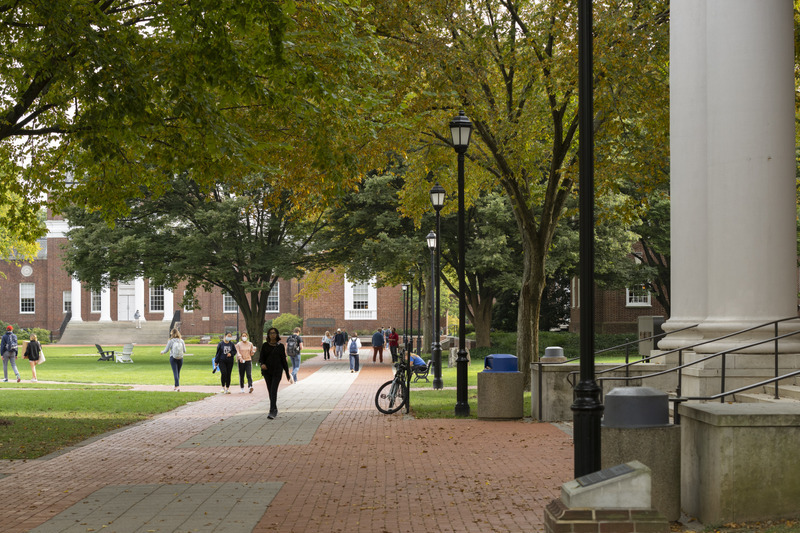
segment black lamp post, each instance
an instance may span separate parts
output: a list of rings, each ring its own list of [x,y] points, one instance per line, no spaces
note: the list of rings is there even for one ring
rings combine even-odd
[[[436,249],[435,258],[435,281],[433,290],[435,291],[435,308],[433,309],[434,321],[434,333],[432,351],[432,357],[434,364],[434,369],[433,390],[439,390],[443,389],[443,382],[441,372],[442,367],[441,360],[440,319],[441,314],[440,309],[440,267],[441,245],[440,238],[435,240]],[[437,183],[436,183],[430,192],[431,201],[436,213],[436,236],[441,235],[441,231],[440,212],[444,204],[446,196],[446,190]]]
[[[593,141],[593,81],[592,0],[578,0],[579,109],[579,180],[580,290],[580,380],[574,389],[575,400],[572,406],[574,429],[574,471],[576,478],[601,470],[601,442],[600,425],[603,407],[600,397],[601,390],[595,379],[594,340],[594,210]]]
[[[408,294],[408,284],[402,284],[403,304],[403,345],[405,349],[407,342],[407,329],[408,325],[407,318],[407,314],[408,304],[407,300]]]
[[[465,286],[465,244],[464,172],[465,154],[469,145],[473,125],[462,110],[450,123],[451,136],[453,147],[457,153],[458,163],[458,243],[459,313],[459,347],[457,361],[457,400],[455,411],[455,416],[469,416],[470,412],[468,401],[468,393],[466,335],[465,329],[466,315]]]
[[[427,245],[431,254],[431,286],[430,284],[431,292],[431,353],[433,358],[435,347],[434,349],[435,330],[435,317],[434,317],[436,305],[435,298],[435,285],[436,281],[435,260],[435,255],[437,236],[432,230],[426,237]]]

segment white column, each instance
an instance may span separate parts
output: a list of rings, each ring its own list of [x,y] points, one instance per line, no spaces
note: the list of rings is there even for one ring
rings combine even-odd
[[[673,0],[670,7],[670,134],[671,266],[670,317],[663,327],[665,331],[674,331],[702,322],[707,314],[707,216],[706,210],[707,198],[706,153],[707,141],[706,18],[706,0]],[[686,330],[668,336],[658,344],[660,349],[671,349],[691,344],[701,336],[697,330]]]
[[[71,322],[82,322],[81,310],[82,298],[82,290],[80,281],[73,277],[71,280],[71,305],[72,311]]]
[[[165,287],[164,290],[164,314],[163,321],[171,321],[173,317],[174,311],[174,300],[173,291]]]
[[[112,321],[110,313],[110,289],[107,287],[103,287],[100,294],[101,302],[101,306],[99,322],[110,322]]]
[[[145,322],[145,297],[146,299],[145,290],[144,279],[140,277],[136,277],[134,281],[134,294],[135,310],[138,310],[141,318],[141,322]]]
[[[793,10],[791,0],[707,0],[707,7],[707,203],[708,317],[701,327],[704,337],[711,338],[771,320],[796,315],[797,285],[796,275],[794,55]],[[743,340],[716,343],[701,350],[708,352],[742,345]],[[782,351],[796,351],[800,341],[781,343]],[[770,351],[771,345],[751,350],[757,353]]]

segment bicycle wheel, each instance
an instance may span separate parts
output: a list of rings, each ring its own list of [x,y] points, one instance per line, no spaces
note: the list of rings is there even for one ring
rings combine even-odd
[[[375,399],[375,403],[378,410],[385,414],[391,414],[400,410],[405,404],[407,400],[407,389],[405,383],[393,380],[391,380],[382,385],[377,392]]]

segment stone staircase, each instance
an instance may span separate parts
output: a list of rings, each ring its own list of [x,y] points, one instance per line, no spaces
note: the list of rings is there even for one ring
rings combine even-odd
[[[774,384],[760,389],[755,389],[746,393],[741,393],[734,395],[736,403],[762,403],[785,404],[791,404],[800,405],[800,386],[796,385],[779,385],[778,391],[779,399],[774,399]]]
[[[65,345],[123,345],[128,343],[141,344],[165,344],[169,337],[169,330],[170,322],[162,321],[153,321],[143,322],[141,329],[136,329],[134,322],[93,322],[69,322],[61,338],[58,342]]]

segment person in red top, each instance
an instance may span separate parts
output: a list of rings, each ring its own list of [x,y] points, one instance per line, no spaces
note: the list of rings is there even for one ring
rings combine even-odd
[[[392,327],[391,332],[388,336],[388,343],[390,350],[393,363],[396,363],[398,359],[399,336],[396,331],[396,328]]]

